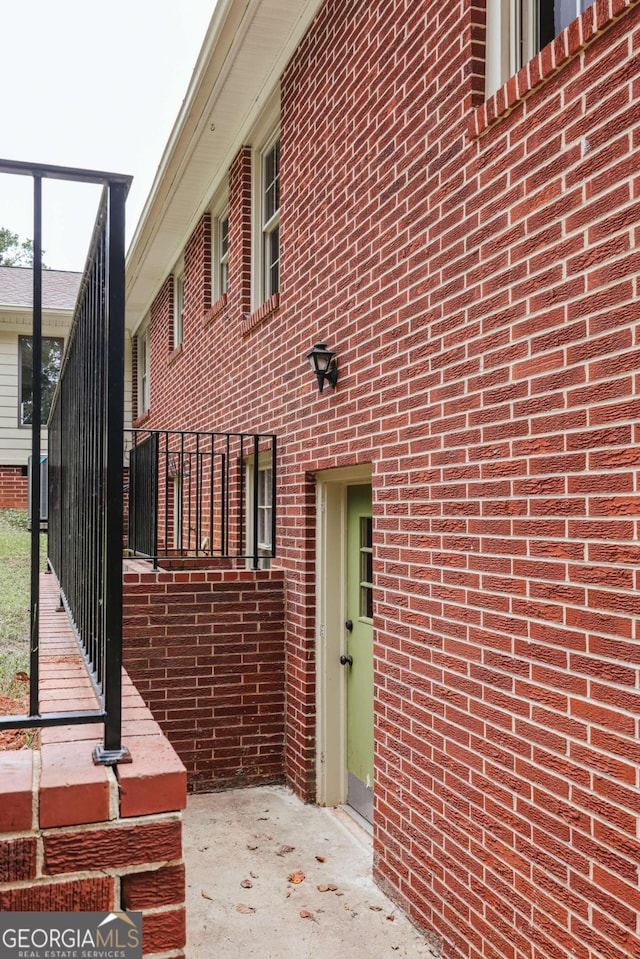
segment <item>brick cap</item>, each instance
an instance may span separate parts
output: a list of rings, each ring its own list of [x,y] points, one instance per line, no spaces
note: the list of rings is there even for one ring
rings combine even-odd
[[[32,815],[33,752],[29,750],[0,752],[0,833],[26,831],[32,829]]]
[[[106,767],[93,765],[92,750],[100,741],[93,738],[77,742],[48,743],[41,746],[40,810],[40,824],[42,828],[48,828],[106,821],[110,820],[111,790],[116,785]]]
[[[127,744],[132,756],[132,763],[116,767],[120,788],[120,812],[122,817],[128,817],[177,811],[186,808],[187,784],[186,769],[166,737],[160,733],[155,735],[127,736]]]

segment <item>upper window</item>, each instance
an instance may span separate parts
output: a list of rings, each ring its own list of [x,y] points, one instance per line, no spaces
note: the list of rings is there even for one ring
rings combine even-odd
[[[280,290],[280,240],[279,236],[280,214],[280,140],[279,136],[263,151],[262,158],[261,195],[262,211],[262,233],[263,299],[265,300]]]
[[[183,342],[184,330],[184,274],[181,269],[174,274],[174,293],[173,316],[173,337],[172,348],[175,349]]]
[[[487,0],[487,35],[486,90],[487,97],[493,93],[578,16],[595,0]]]
[[[148,325],[145,330],[138,335],[137,340],[137,415],[140,415],[145,412],[150,408],[150,333]]]
[[[43,337],[41,341],[42,357],[41,401],[41,422],[46,424],[48,418],[60,371],[64,345],[64,338],[50,337]],[[19,336],[19,368],[20,372],[19,391],[19,426],[30,426],[33,422],[33,387],[34,383],[33,356],[33,339],[29,336]]]
[[[227,210],[215,220],[213,268],[214,273],[213,294],[214,300],[227,293],[228,287],[229,263],[229,214]]]

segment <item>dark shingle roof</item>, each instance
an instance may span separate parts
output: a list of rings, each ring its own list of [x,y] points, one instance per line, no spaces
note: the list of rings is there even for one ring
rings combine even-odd
[[[43,308],[70,310],[74,308],[82,274],[77,272],[50,270],[42,270],[42,294]],[[33,284],[33,272],[32,268],[0,266],[0,308],[27,307],[32,306]]]

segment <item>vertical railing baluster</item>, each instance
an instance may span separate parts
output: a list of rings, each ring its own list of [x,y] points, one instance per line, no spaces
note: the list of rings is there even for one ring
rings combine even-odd
[[[30,713],[37,716],[39,711],[39,596],[41,493],[40,453],[41,445],[42,351],[42,179],[36,175],[33,180],[33,252],[34,256],[33,271],[32,361],[32,430],[30,491],[31,495],[31,552],[30,556],[31,576],[30,628]]]
[[[255,434],[253,445],[253,469],[254,475],[253,480],[252,515],[253,531],[253,570],[259,569],[259,523],[258,519],[259,509],[259,436]]]

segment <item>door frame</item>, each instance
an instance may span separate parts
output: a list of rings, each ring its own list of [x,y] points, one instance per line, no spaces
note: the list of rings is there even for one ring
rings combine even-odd
[[[346,674],[338,659],[346,649],[346,634],[344,623],[346,613],[347,535],[347,486],[371,484],[372,472],[371,463],[358,466],[316,472],[316,607],[315,641],[316,653],[316,802],[320,805],[335,805],[345,803],[347,798],[347,769]]]

